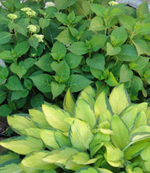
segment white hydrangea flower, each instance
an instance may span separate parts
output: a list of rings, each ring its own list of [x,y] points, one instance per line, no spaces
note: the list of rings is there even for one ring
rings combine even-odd
[[[55,4],[52,2],[46,2],[45,4],[45,8],[52,6],[55,7]]]
[[[28,27],[27,27],[31,33],[35,33],[37,29],[38,28],[34,25],[28,25]]]
[[[113,6],[118,4],[118,2],[112,1],[111,2],[110,0],[109,5]]]
[[[28,7],[25,7],[20,10],[26,12],[28,11],[32,11],[32,9]]]
[[[34,17],[36,14],[37,13],[33,10],[29,11],[27,11],[26,14],[31,17]]]
[[[13,20],[17,19],[17,15],[15,14],[10,13],[10,14],[7,15],[7,17]]]
[[[45,35],[37,34],[32,35],[35,36],[38,40],[38,42],[43,42],[44,36]]]

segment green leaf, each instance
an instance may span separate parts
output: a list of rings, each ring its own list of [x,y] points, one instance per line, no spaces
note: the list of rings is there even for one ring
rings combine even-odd
[[[31,20],[27,18],[23,18],[19,20],[15,25],[15,30],[21,34],[27,37],[27,28],[29,24],[29,20]]]
[[[76,103],[75,112],[75,117],[82,120],[87,122],[92,128],[94,128],[96,124],[96,117],[93,110],[92,110],[90,106],[86,101],[79,97]]]
[[[2,90],[0,90],[0,104],[4,102],[3,101],[6,99],[6,92]]]
[[[64,110],[68,112],[73,115],[74,114],[74,110],[75,104],[73,97],[69,89],[68,89],[65,96],[63,103],[63,106]]]
[[[104,81],[110,86],[117,86],[118,84],[118,83],[112,72],[110,72],[107,80]]]
[[[45,128],[50,127],[50,126],[46,120],[44,116],[44,112],[43,114],[41,107],[40,109],[29,109],[29,113],[31,118],[36,124],[39,128]]]
[[[77,55],[82,55],[88,53],[86,46],[87,45],[83,42],[79,41],[80,42],[76,42],[71,45],[68,49],[68,50]]]
[[[90,41],[91,46],[91,50],[95,52],[99,50],[99,49],[103,47],[107,39],[107,36],[106,36],[102,34],[98,34],[100,35],[96,35],[92,36],[92,39]]]
[[[50,92],[51,90],[51,89],[50,85],[52,81],[52,76],[51,76],[47,74],[42,74],[38,75],[30,77],[35,85],[41,92],[46,93]]]
[[[95,17],[91,20],[91,21],[89,30],[96,31],[100,31],[105,29],[104,24],[104,22],[102,18],[98,16],[97,16]]]
[[[5,117],[10,114],[12,113],[12,109],[10,108],[8,104],[2,104],[0,107],[0,116]]]
[[[12,63],[10,67],[10,70],[15,74],[17,74],[20,79],[26,74],[27,70],[24,64],[24,62],[20,61],[22,62],[19,62],[18,66],[16,63]]]
[[[138,53],[136,49],[133,45],[125,44],[121,46],[121,51],[118,56],[119,60],[124,61],[128,61],[126,62],[130,61],[128,62],[133,61],[134,61],[138,59]]]
[[[67,51],[65,45],[58,41],[56,41],[53,46],[51,50],[51,54],[53,58],[54,59],[58,61],[59,61],[65,57],[63,56],[65,56]]]
[[[129,69],[128,65],[124,64],[121,66],[120,73],[120,82],[126,82],[131,81],[131,79],[133,76],[133,72]]]
[[[109,101],[105,92],[104,91],[100,93],[97,98],[95,102],[94,109],[94,111],[97,117],[106,112],[106,111],[110,111],[108,112],[112,113],[112,111]]]
[[[32,107],[41,107],[44,102],[44,98],[42,94],[39,93],[37,94],[31,98],[30,103]]]
[[[68,130],[70,126],[65,120],[65,118],[66,118],[70,117],[69,113],[66,112],[59,108],[60,107],[55,106],[48,104],[50,105],[43,105],[42,108],[46,119],[49,124],[56,129],[58,129],[65,132],[68,131]]]
[[[104,16],[105,8],[104,6],[97,4],[90,4],[90,7],[93,12],[98,16],[104,17],[102,16]]]
[[[67,161],[70,157],[78,152],[78,151],[72,148],[66,147],[68,148],[64,148],[52,151],[43,159],[45,162],[58,164],[65,165]]]
[[[68,53],[65,57],[65,59],[70,68],[71,69],[75,68],[80,64],[83,57],[83,56],[72,54],[74,53]]]
[[[14,59],[13,55],[11,51],[4,51],[0,53],[0,59],[5,60],[14,60]]]
[[[0,85],[4,84],[6,81],[9,74],[9,72],[7,68],[8,67],[4,67],[0,66]]]
[[[17,76],[10,76],[7,81],[6,85],[5,85],[9,90],[16,91],[23,91],[24,90],[20,81]]]
[[[115,114],[119,115],[123,110],[125,108],[131,104],[130,101],[130,99],[125,88],[123,84],[121,85],[120,85],[114,88],[111,93],[109,99],[110,104],[114,114]]]
[[[145,54],[147,51],[148,46],[147,45],[146,41],[145,41],[142,39],[135,39],[137,40],[133,40],[133,42],[137,50],[138,54],[138,55]]]
[[[87,151],[85,150],[89,149],[89,145],[92,140],[93,136],[93,135],[91,131],[90,126],[86,123],[80,120],[77,119],[76,118],[71,126],[69,133],[69,139],[73,147],[81,151]]]
[[[39,152],[34,152],[28,155],[23,159],[21,163],[25,166],[31,168],[39,170],[48,170],[55,169],[57,166],[53,164],[51,164],[42,160],[42,159],[51,152],[47,151],[41,151]]]
[[[14,48],[15,53],[16,52],[17,57],[20,57],[26,53],[28,52],[26,51],[28,51],[30,46],[28,42],[26,41],[21,42],[17,43],[17,44]]]
[[[132,31],[133,31],[133,28],[136,22],[135,19],[131,16],[126,15],[122,15],[119,17],[119,21],[127,30]]]
[[[51,64],[53,61],[52,57],[48,54],[46,54],[41,57],[40,58],[35,64],[41,69],[44,71],[49,72],[51,72],[52,71]]]
[[[149,13],[148,3],[146,2],[144,2],[140,4],[137,8],[136,13],[137,17],[142,17],[140,18],[146,17]]]
[[[30,128],[36,128],[36,124],[29,118],[28,114],[17,114],[19,115],[15,114],[17,115],[14,114],[13,116],[7,116],[7,119],[8,123],[13,130],[17,133],[21,135],[26,135],[25,129]]]
[[[55,16],[59,22],[60,22],[65,25],[69,24],[67,17],[67,15],[63,13],[56,13]]]
[[[92,58],[88,57],[86,60],[87,65],[92,68],[104,71],[105,62],[105,58],[104,58],[103,54],[95,54]]]
[[[147,57],[141,57],[138,59],[139,60],[133,61],[129,64],[130,68],[138,72],[138,71],[143,69],[147,66],[149,61]]]
[[[55,77],[54,75],[55,80],[59,83],[65,82],[69,79],[70,75],[70,69],[67,63],[63,60],[64,61],[58,62],[60,63],[56,62],[56,61],[51,64],[52,69],[56,72]]]
[[[69,45],[75,42],[76,40],[71,34],[68,28],[64,29],[56,38],[57,40],[66,45]]]
[[[86,87],[93,82],[83,76],[76,74],[72,74],[74,75],[71,75],[68,81],[68,87],[69,87],[71,92],[76,92],[80,91]]]
[[[8,32],[0,32],[0,45],[3,44],[4,44],[8,43],[11,39],[12,35]]]
[[[53,100],[54,99],[61,94],[64,90],[66,85],[64,84],[59,84],[56,82],[52,82],[51,85],[51,91],[53,96]]]
[[[106,160],[111,166],[116,167],[122,167],[124,166],[123,153],[119,148],[115,148],[112,144],[108,143],[109,144],[105,144],[105,146],[107,150],[105,154],[105,158]]]
[[[142,151],[140,155],[143,160],[145,161],[149,161],[150,159],[150,154],[149,156],[150,150],[150,146],[147,147]]]
[[[15,153],[8,151],[7,152],[1,153],[0,156],[1,160],[0,161],[0,165],[1,165],[6,162],[12,160],[19,159],[19,155]]]
[[[39,44],[39,43],[38,39],[34,36],[30,36],[28,40],[29,43],[31,47],[33,47],[36,51],[37,49],[37,48]]]
[[[119,47],[113,47],[108,41],[107,46],[107,55],[111,55],[110,56],[119,54],[121,52],[121,48]]]
[[[113,144],[117,147],[121,149],[123,149],[128,145],[129,141],[129,132],[127,127],[124,122],[123,122],[119,116],[115,115],[113,115],[111,123],[111,127],[113,132],[113,135],[111,137]]]
[[[26,155],[34,151],[39,151],[43,149],[43,144],[41,140],[33,137],[25,136],[18,136],[20,137],[15,137],[3,140],[4,141],[0,141],[0,145],[8,149],[13,151],[14,152],[22,155]]]
[[[18,100],[22,98],[28,97],[26,96],[30,93],[29,92],[28,90],[24,90],[22,91],[16,91],[12,92],[11,99],[11,101]]]
[[[139,35],[145,35],[150,34],[150,29],[149,31],[150,23],[145,23],[137,27],[137,31],[135,28],[135,35],[141,34]]]
[[[126,41],[128,36],[126,31],[124,27],[122,26],[123,27],[119,27],[113,30],[110,36],[111,43],[115,46],[120,46]]]
[[[45,17],[48,19],[50,18],[54,18],[55,16],[56,11],[57,13],[57,9],[55,7],[51,6],[47,7],[45,11],[46,15]]]
[[[39,20],[39,24],[42,29],[49,26],[50,22],[50,20],[49,19],[45,19],[41,17]]]

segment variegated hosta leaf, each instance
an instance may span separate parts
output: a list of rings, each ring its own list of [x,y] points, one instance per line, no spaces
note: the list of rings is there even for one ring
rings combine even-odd
[[[150,145],[150,138],[148,139],[142,140],[137,142],[132,145],[132,142],[130,147],[130,145],[129,145],[124,152],[125,156],[126,159],[129,160],[130,160],[138,156],[139,154],[140,156],[140,154],[144,149]]]
[[[67,90],[64,101],[63,102],[63,106],[64,110],[68,112],[73,115],[74,113],[74,109],[75,105],[73,97],[70,91],[71,90]]]
[[[69,158],[79,152],[77,150],[72,148],[66,147],[67,148],[63,148],[56,150],[52,151],[47,155],[43,158],[43,161],[50,163],[58,164],[63,165],[65,165],[67,161]]]
[[[90,144],[90,153],[92,158],[103,145],[103,142],[109,142],[110,140],[110,135],[108,135],[100,133],[96,133],[93,138],[92,142]]]
[[[123,122],[119,116],[115,115],[113,115],[111,125],[112,130],[114,134],[112,134],[111,138],[114,145],[119,148],[122,149],[123,149],[128,145],[129,141],[129,131],[127,127],[124,122]]]
[[[86,121],[93,129],[96,124],[96,117],[93,111],[90,106],[86,101],[81,98],[79,98],[76,103],[75,112],[75,117],[82,120]]]
[[[108,99],[105,92],[103,91],[104,92],[100,93],[96,100],[94,107],[94,110],[97,117],[102,114],[106,112],[107,111],[109,111],[111,115],[112,111],[112,110]]]
[[[50,127],[50,126],[46,120],[44,116],[44,112],[43,114],[42,109],[30,109],[29,112],[30,115],[32,120],[36,123],[39,128],[43,128]]]
[[[35,128],[37,127],[35,123],[32,121],[28,115],[29,114],[19,114],[17,115],[7,116],[7,119],[8,123],[13,130],[17,133],[21,135],[26,135],[25,129],[30,128]]]
[[[113,89],[109,97],[109,100],[113,113],[119,115],[125,108],[131,104],[131,102],[127,92],[123,84],[122,84],[118,86]]]
[[[44,104],[42,107],[45,117],[48,122],[53,128],[66,132],[68,131],[70,126],[64,119],[71,116],[70,115],[68,112],[67,112],[63,110],[56,106],[49,104]]]
[[[53,164],[51,164],[42,160],[42,159],[51,152],[47,151],[46,151],[42,150],[44,151],[34,152],[28,155],[22,160],[22,164],[27,167],[32,168],[38,170],[46,170],[55,169],[57,166]]]
[[[82,168],[79,170],[74,173],[99,173],[99,172],[96,168],[90,167],[88,168]]]
[[[144,149],[141,153],[140,155],[143,160],[146,161],[150,161],[150,145]]]
[[[27,136],[18,136],[20,137],[15,137],[3,140],[4,141],[0,141],[0,145],[19,154],[25,155],[30,153],[34,151],[38,151],[43,150],[43,142],[39,139],[33,137]]]
[[[115,148],[111,143],[106,143],[104,144],[106,148],[105,158],[106,160],[111,166],[116,167],[124,167],[124,159],[123,161],[124,154],[119,148]]]
[[[89,150],[89,145],[92,140],[93,136],[92,132],[91,131],[90,126],[86,123],[80,120],[76,119],[75,119],[73,124],[71,126],[69,133],[69,140],[70,140],[73,147],[79,149],[77,150],[86,151],[88,148]]]
[[[8,164],[4,165],[6,166],[0,167],[0,172],[3,173],[11,173],[9,172],[14,173],[22,173],[23,170],[21,168],[18,164],[12,164],[14,163],[10,164],[6,165]]]
[[[58,143],[56,142],[55,135],[55,131],[53,130],[42,129],[40,135],[43,141],[49,149],[58,149],[59,147]]]
[[[83,90],[80,94],[80,98],[84,99],[90,106],[93,110],[94,108],[95,101],[94,97],[84,91]]]

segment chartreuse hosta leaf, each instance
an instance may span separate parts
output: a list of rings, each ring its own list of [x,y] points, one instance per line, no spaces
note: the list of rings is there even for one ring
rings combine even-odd
[[[69,113],[62,110],[58,107],[56,106],[52,106],[54,105],[49,106],[45,104],[45,105],[42,106],[44,114],[46,118],[46,119],[51,126],[56,129],[64,131],[68,131],[68,130],[70,126],[67,122],[64,121],[65,118],[70,117]]]
[[[122,112],[124,108],[125,108],[131,104],[129,97],[126,90],[125,89],[124,85],[120,85],[116,87],[115,87],[111,93],[109,99],[110,104],[112,108],[113,113],[117,114],[118,115]]]
[[[86,123],[80,120],[77,119],[76,118],[70,128],[69,135],[69,139],[73,147],[77,149],[83,151],[87,151],[85,150],[89,149],[89,145],[92,140],[93,136],[93,135],[90,127],[91,126]]]
[[[10,172],[10,165],[14,166],[14,170],[30,173],[43,173],[70,172],[85,173],[89,172],[98,173],[102,172],[103,173],[122,172],[143,173],[150,172],[150,168],[149,166],[150,160],[149,156],[150,140],[149,111],[147,103],[133,104],[130,101],[126,90],[123,85],[119,85],[113,89],[108,100],[105,90],[100,90],[96,93],[90,85],[80,93],[76,103],[75,102],[69,89],[67,92],[63,104],[65,111],[57,106],[45,102],[42,107],[43,108],[30,109],[29,114],[21,114],[10,116],[8,116],[8,122],[12,129],[21,136],[10,138],[0,141],[0,145],[18,154],[16,155],[0,156],[0,171],[7,172],[6,173]],[[26,155],[22,160],[22,162],[18,155]],[[2,158],[5,162],[1,162]]]
[[[35,137],[25,136],[21,136],[17,137],[13,137],[12,139],[6,139],[2,141],[0,141],[0,145],[19,154],[25,155],[28,154],[33,151],[39,151],[43,149],[43,143],[41,139],[33,138]]]

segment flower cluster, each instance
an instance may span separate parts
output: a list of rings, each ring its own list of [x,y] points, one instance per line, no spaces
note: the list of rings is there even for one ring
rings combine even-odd
[[[38,28],[34,25],[28,25],[28,27],[27,27],[31,33],[35,33],[37,29]]]
[[[17,19],[17,15],[15,14],[8,14],[7,17],[13,20]]]
[[[52,2],[48,2],[45,4],[45,8],[53,6],[54,8],[55,4]]]
[[[35,36],[38,40],[38,42],[43,42],[44,36],[45,35],[39,34],[35,34],[32,36]]]
[[[109,5],[113,6],[118,4],[118,2],[112,1],[111,2],[110,0]]]
[[[34,17],[36,14],[36,12],[30,8],[29,7],[25,7],[20,10],[26,12],[26,14],[30,17]]]

